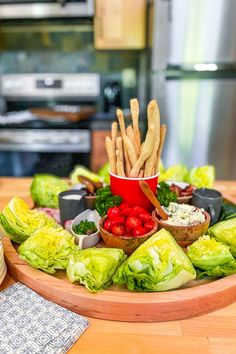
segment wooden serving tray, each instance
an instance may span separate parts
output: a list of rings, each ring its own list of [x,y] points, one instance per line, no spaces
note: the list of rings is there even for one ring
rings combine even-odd
[[[33,268],[21,259],[12,243],[7,237],[3,237],[3,242],[5,254],[5,258],[8,266],[8,270],[14,279],[23,283],[44,297],[62,306],[82,315],[103,319],[122,321],[145,322],[170,321],[190,318],[196,316],[216,310],[232,303],[236,300],[236,274],[215,281],[203,280],[194,281],[186,288],[167,292],[143,293],[133,292],[129,291],[125,288],[118,287],[113,285],[107,290],[95,294],[88,291],[82,286],[72,284],[66,279],[66,275],[64,271],[58,271],[55,276],[49,275],[37,269]]]

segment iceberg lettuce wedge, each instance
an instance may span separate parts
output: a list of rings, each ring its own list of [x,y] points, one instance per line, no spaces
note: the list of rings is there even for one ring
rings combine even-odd
[[[30,189],[31,195],[33,200],[37,206],[53,208],[58,208],[59,203],[58,198],[58,194],[69,189],[68,183],[62,179],[56,176],[48,174],[38,174],[34,176]]]
[[[52,228],[44,227],[32,234],[27,240],[22,243],[18,249],[19,254],[21,259],[22,259],[34,267],[42,270],[48,273],[54,273],[58,269],[66,269],[69,261],[69,256],[78,249],[74,242],[74,237],[67,231],[62,228],[58,228],[56,229]]]
[[[208,232],[210,236],[214,237],[218,240],[227,245],[230,247],[230,252],[234,255],[232,256],[236,257],[236,218],[231,219],[219,222],[214,225],[208,229]]]
[[[205,235],[201,237],[187,248],[187,255],[190,259],[193,264],[198,268],[206,270],[210,269],[216,266],[223,265],[228,263],[234,261],[234,258],[229,250],[229,248],[213,238],[212,239],[209,235]]]
[[[192,168],[189,173],[186,179],[186,181],[195,186],[198,188],[204,188],[202,187],[209,188],[213,188],[214,183],[215,179],[215,170],[214,166],[208,165],[204,165],[206,166],[196,167]]]
[[[159,180],[159,182],[168,181],[185,181],[188,175],[188,170],[186,166],[182,164],[179,164],[171,166],[170,167],[165,170],[165,171],[160,173]]]
[[[126,257],[123,250],[119,249],[111,248],[91,248],[83,250],[77,252],[70,257],[69,263],[67,269],[67,275],[69,279],[72,283],[77,282],[84,285],[88,290],[92,292],[96,292],[106,288],[112,283],[112,277],[119,266],[124,261]]]
[[[128,290],[145,291],[164,291],[178,288],[189,281],[195,279],[196,275],[195,269],[186,255],[176,242],[168,231],[161,229],[138,248],[121,266],[114,275],[113,280],[114,284],[127,284]]]
[[[36,210],[30,210],[28,205],[21,199],[17,197],[13,197],[10,201],[5,207],[0,215],[0,223],[4,229],[8,237],[13,241],[20,244],[24,241],[34,232],[42,227],[46,226],[55,228],[59,227],[55,220],[44,213]]]

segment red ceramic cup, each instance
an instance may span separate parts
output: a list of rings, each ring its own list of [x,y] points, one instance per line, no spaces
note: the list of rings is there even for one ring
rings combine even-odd
[[[123,202],[127,203],[132,206],[138,205],[142,207],[150,212],[154,209],[153,205],[151,203],[144,194],[141,189],[139,185],[139,180],[143,180],[147,182],[154,193],[156,194],[157,185],[158,181],[158,174],[150,177],[136,178],[130,178],[118,176],[110,172],[110,184],[111,190],[113,195],[118,195],[122,197]]]

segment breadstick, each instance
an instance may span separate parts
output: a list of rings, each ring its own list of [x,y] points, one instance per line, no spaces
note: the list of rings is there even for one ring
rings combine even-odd
[[[133,129],[131,125],[129,125],[126,129],[127,137],[125,138],[126,142],[126,143],[128,150],[129,159],[131,163],[132,168],[133,167],[138,158],[137,152],[134,145],[135,141],[135,139]]]
[[[117,122],[113,122],[111,128],[111,132],[112,142],[115,150],[116,140],[117,136],[118,126]]]
[[[146,161],[145,165],[144,176],[147,177],[151,176],[156,166],[156,161],[157,153],[160,141],[160,113],[159,108],[157,102],[156,103],[156,108],[154,111],[155,116],[153,117],[154,121],[155,137],[154,143],[153,150],[150,156]]]
[[[116,158],[117,156],[116,165],[117,175],[120,176],[125,176],[124,167],[124,157],[123,152],[122,139],[121,137],[117,137],[116,142]]]
[[[107,153],[108,155],[110,167],[111,172],[115,174],[116,174],[116,159],[115,152],[112,141],[110,137],[106,136],[106,141],[105,139]]]
[[[136,151],[137,156],[141,155],[140,154],[140,147],[141,143],[139,127],[138,121],[139,117],[139,104],[137,99],[131,99],[130,101],[131,113],[133,125],[134,139],[134,144]]]
[[[127,151],[129,159],[130,162],[132,167],[134,166],[137,160],[137,156],[135,148],[132,142],[127,135],[126,137],[125,135],[124,140],[124,145]]]
[[[131,125],[129,125],[126,129],[126,134],[132,142],[134,144],[135,144],[134,141],[135,138],[134,135],[133,129]]]
[[[141,169],[138,176],[140,178],[144,177],[144,171],[145,170]]]
[[[155,100],[151,100],[148,106],[148,129],[145,140],[142,150],[142,152],[140,156],[132,169],[130,175],[132,177],[138,177],[140,169],[141,169],[144,163],[149,157],[152,153],[155,139],[155,112],[157,108],[157,104]]]
[[[126,132],[125,131],[125,127],[123,113],[120,109],[117,109],[117,117],[120,125],[121,135],[123,140],[124,146],[124,152],[125,164],[125,168],[126,176],[129,176],[131,169],[131,165],[128,154],[127,149],[125,143]]]
[[[161,157],[162,152],[165,139],[166,135],[166,131],[167,129],[165,124],[163,124],[162,126],[161,124],[160,133],[160,143],[157,153],[156,169],[156,173],[160,172],[159,171],[159,165]]]

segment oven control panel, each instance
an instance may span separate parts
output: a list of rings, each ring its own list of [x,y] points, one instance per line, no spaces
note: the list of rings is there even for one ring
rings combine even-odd
[[[94,99],[98,98],[100,91],[100,78],[99,74],[93,73],[83,73],[79,74],[16,74],[2,75],[0,79],[0,93],[3,97],[7,97],[40,98],[50,97],[54,98],[61,97],[69,97]]]

